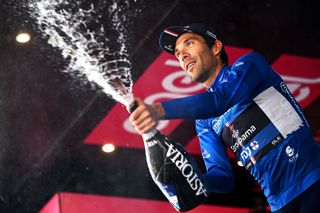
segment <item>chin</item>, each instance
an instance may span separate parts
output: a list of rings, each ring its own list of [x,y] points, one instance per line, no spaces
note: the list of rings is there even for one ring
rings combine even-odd
[[[203,83],[204,82],[200,79],[192,79],[192,81],[199,83]]]
[[[192,81],[197,82],[198,82],[198,79],[196,77],[189,75],[189,77],[190,77]]]

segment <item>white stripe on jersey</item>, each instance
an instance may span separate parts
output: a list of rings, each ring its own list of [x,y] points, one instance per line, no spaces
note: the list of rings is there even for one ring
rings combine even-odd
[[[291,133],[299,129],[303,125],[303,121],[287,99],[279,92],[272,86],[267,89],[254,98],[254,100],[258,106],[262,109],[267,116],[282,135],[285,138]]]

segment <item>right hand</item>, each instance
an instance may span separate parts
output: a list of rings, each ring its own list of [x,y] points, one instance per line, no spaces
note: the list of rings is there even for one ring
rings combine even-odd
[[[161,103],[155,103],[151,105],[145,103],[139,98],[135,98],[135,102],[137,102],[138,106],[131,114],[129,118],[129,120],[135,129],[139,134],[142,134],[147,132],[156,127],[159,121],[164,115],[164,111],[162,106]]]

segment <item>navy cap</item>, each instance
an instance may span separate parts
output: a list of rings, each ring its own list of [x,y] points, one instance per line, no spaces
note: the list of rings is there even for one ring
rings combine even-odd
[[[212,26],[200,23],[194,23],[189,25],[183,26],[174,26],[164,29],[160,36],[159,40],[159,44],[162,49],[167,52],[171,54],[174,54],[176,40],[177,40],[179,36],[185,33],[191,32],[192,33],[196,33],[204,36],[205,39],[208,39],[221,40],[217,33]]]

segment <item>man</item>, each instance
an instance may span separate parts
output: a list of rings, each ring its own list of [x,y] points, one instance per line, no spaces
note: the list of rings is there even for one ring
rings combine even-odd
[[[185,70],[192,80],[200,83],[207,88],[208,92],[188,97],[148,105],[137,99],[140,106],[130,115],[130,121],[138,132],[142,134],[155,127],[160,119],[168,119],[183,118],[196,120],[196,128],[204,161],[207,169],[205,176],[210,191],[227,193],[232,190],[234,183],[231,163],[226,152],[226,146],[234,152],[236,157],[258,182],[262,188],[272,211],[277,212],[303,212],[307,213],[319,211],[320,183],[320,146],[314,140],[308,124],[301,110],[283,81],[262,56],[256,53],[247,54],[239,58],[232,66],[228,66],[228,58],[226,54],[220,37],[211,26],[200,24],[192,24],[187,26],[176,26],[165,29],[160,36],[160,46],[167,52],[176,56],[180,63],[181,67]]]

